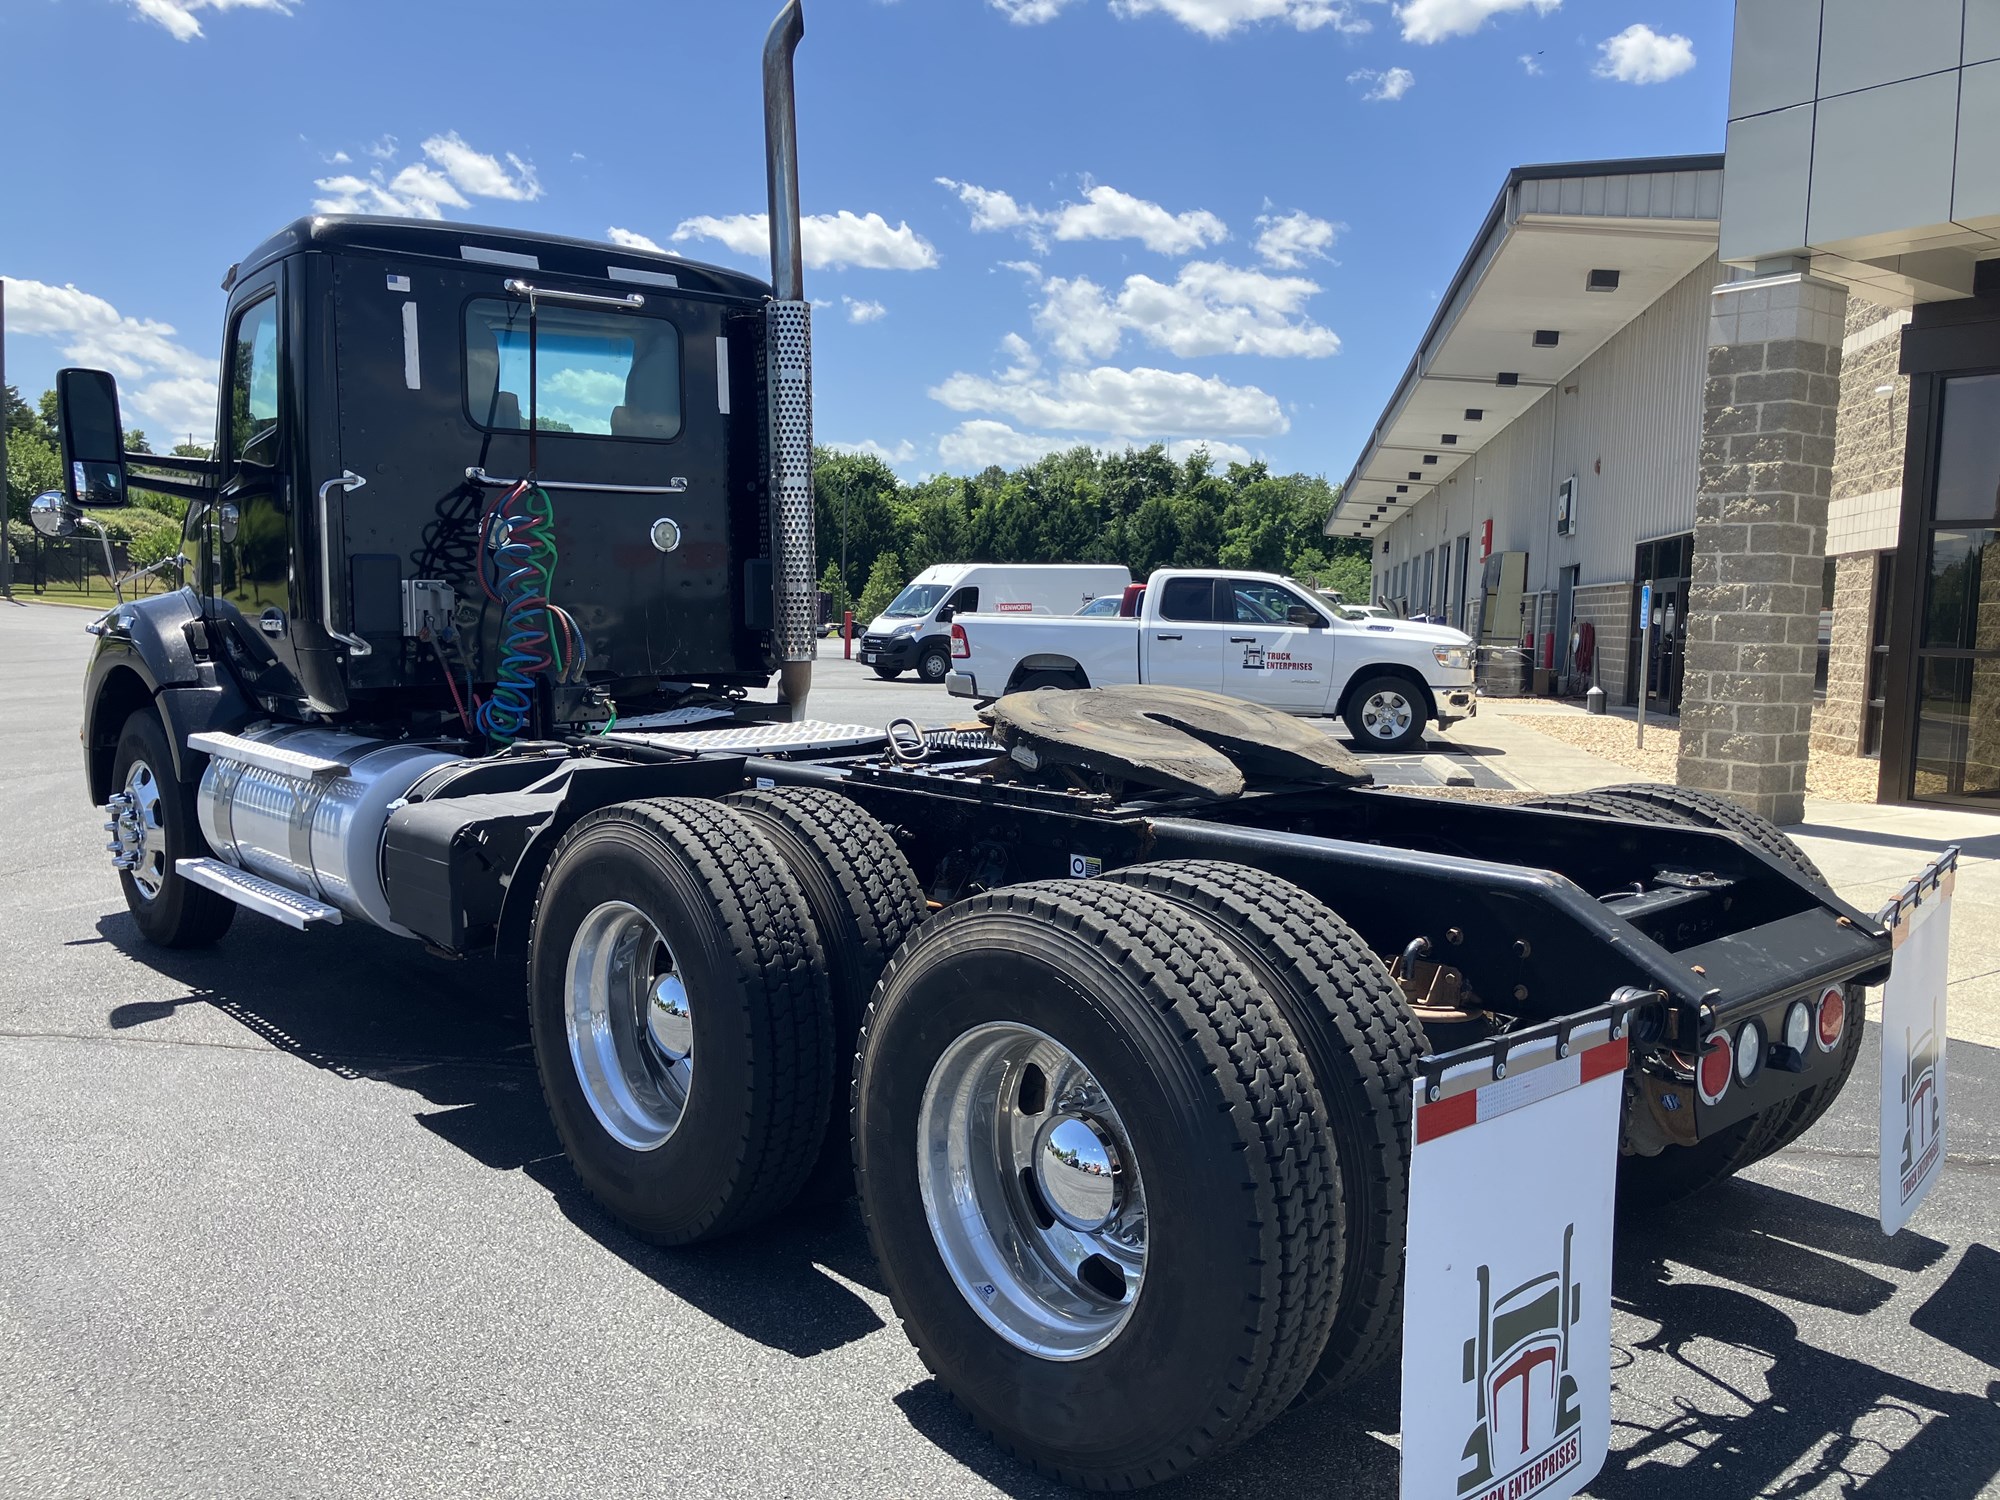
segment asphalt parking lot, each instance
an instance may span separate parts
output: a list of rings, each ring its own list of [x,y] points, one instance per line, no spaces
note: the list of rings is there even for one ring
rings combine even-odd
[[[0,603],[0,1379],[0,1496],[1039,1496],[1064,1494],[993,1451],[931,1381],[897,1329],[851,1207],[798,1218],[731,1244],[669,1253],[635,1242],[586,1202],[545,1124],[514,975],[482,963],[451,964],[359,926],[307,935],[246,916],[215,951],[178,955],[143,948],[126,916],[81,779],[77,742],[86,613]],[[1991,1048],[1950,1045],[1951,1160],[1932,1204],[1895,1240],[1876,1228],[1873,1047],[1835,1111],[1805,1141],[1702,1200],[1622,1226],[1616,1260],[1613,1457],[1587,1493],[1604,1499],[1870,1495],[1948,1500],[2000,1493],[2000,1063]],[[1394,1496],[1398,1384],[1391,1371],[1338,1403],[1280,1421],[1240,1451],[1156,1492],[1165,1497]],[[932,724],[965,716],[942,691],[828,662],[814,716],[876,725],[895,712]]]

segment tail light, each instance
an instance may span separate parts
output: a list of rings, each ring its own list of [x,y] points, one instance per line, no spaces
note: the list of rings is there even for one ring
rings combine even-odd
[[[1832,1052],[1838,1046],[1844,1033],[1847,1007],[1843,988],[1831,985],[1823,992],[1819,1003],[1816,1028],[1818,1043],[1822,1051]]]
[[[969,640],[962,625],[954,624],[951,629],[950,644],[950,656],[955,659],[967,659],[970,653]]]
[[[1718,1032],[1709,1041],[1695,1069],[1696,1087],[1703,1102],[1711,1106],[1718,1104],[1729,1088],[1734,1070],[1734,1059],[1731,1041],[1726,1033]]]

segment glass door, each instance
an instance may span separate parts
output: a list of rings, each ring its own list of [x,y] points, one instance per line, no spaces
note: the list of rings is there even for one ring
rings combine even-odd
[[[1919,548],[1921,604],[1916,641],[1916,700],[1912,739],[1912,795],[1917,799],[2000,806],[2000,373],[1945,379],[1935,477]]]

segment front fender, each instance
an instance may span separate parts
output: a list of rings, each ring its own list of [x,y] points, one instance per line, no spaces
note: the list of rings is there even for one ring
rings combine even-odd
[[[105,617],[87,668],[82,731],[86,781],[92,802],[102,804],[108,796],[117,740],[130,713],[154,705],[165,720],[176,776],[185,781],[198,779],[205,758],[184,749],[187,736],[204,729],[235,729],[255,718],[252,706],[228,672],[208,657],[198,603],[191,589],[120,605]]]

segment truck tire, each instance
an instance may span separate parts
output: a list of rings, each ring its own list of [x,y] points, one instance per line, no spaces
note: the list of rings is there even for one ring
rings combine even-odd
[[[1398,753],[1421,743],[1428,719],[1427,702],[1423,692],[1408,679],[1397,675],[1382,675],[1365,680],[1352,689],[1342,713],[1357,752]]]
[[[140,932],[150,943],[169,948],[192,948],[212,945],[229,929],[238,908],[219,894],[185,880],[176,871],[177,860],[212,855],[199,826],[194,789],[178,779],[166,731],[157,713],[150,707],[134,711],[125,721],[115,749],[112,776],[113,791],[130,799],[129,821],[121,833],[118,815],[111,820],[112,842],[124,844],[137,861],[133,868],[120,870],[119,877],[126,903]]]
[[[895,680],[901,674],[901,669],[884,665],[876,665],[872,669],[877,677],[885,681]]]
[[[931,642],[923,648],[916,665],[917,674],[922,681],[933,684],[942,683],[951,672],[951,661],[947,642]]]
[[[1846,986],[1849,1020],[1832,1076],[1788,1100],[1687,1147],[1668,1147],[1652,1157],[1635,1155],[1621,1158],[1618,1196],[1623,1207],[1662,1205],[1699,1193],[1796,1141],[1819,1120],[1844,1088],[1858,1059],[1864,1027],[1865,993],[1860,986]],[[1657,783],[1620,784],[1592,791],[1539,797],[1521,805],[1635,821],[1707,828],[1739,834],[1820,888],[1831,887],[1805,851],[1768,820],[1716,794]]]
[[[1830,884],[1805,851],[1770,821],[1716,794],[1655,783],[1618,784],[1586,793],[1557,794],[1538,798],[1525,805],[1655,822],[1674,822],[1736,833],[1825,889]]]
[[[689,1244],[741,1230],[787,1206],[809,1175],[824,1138],[832,1075],[832,1029],[825,961],[805,899],[782,858],[748,818],[719,803],[688,798],[615,804],[584,816],[557,844],[538,891],[528,960],[531,1033],[540,1081],[558,1135],[586,1190],[641,1237],[663,1245]]]
[[[1135,865],[1104,877],[1164,896],[1199,915],[1215,940],[1230,945],[1257,975],[1300,1044],[1321,1094],[1334,1142],[1346,1228],[1328,1344],[1301,1394],[1315,1401],[1374,1368],[1395,1348],[1399,1337],[1415,1064],[1428,1045],[1403,993],[1374,953],[1334,911],[1297,885],[1235,863],[1191,860]]]
[[[848,1103],[862,1013],[888,959],[928,913],[921,882],[885,828],[850,798],[822,788],[785,787],[739,793],[727,800],[774,846],[800,887],[824,950],[829,981],[833,1058],[832,1087],[819,1155],[799,1197],[806,1204],[829,1203],[853,1196],[854,1185]]]
[[[980,894],[930,919],[889,963],[865,1020],[854,1095],[857,1172],[863,1213],[888,1293],[923,1361],[973,1420],[1011,1452],[1067,1484],[1106,1489],[1150,1485],[1245,1439],[1292,1400],[1319,1356],[1328,1330],[1315,1320],[1341,1230],[1337,1177],[1316,1090],[1294,1040],[1251,970],[1186,910],[1150,893],[1100,882],[1049,881]]]

